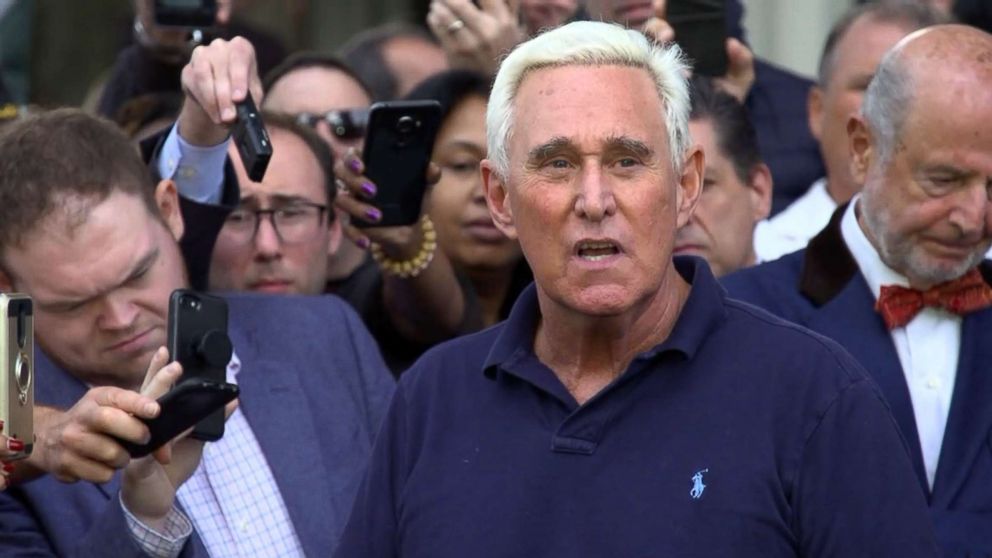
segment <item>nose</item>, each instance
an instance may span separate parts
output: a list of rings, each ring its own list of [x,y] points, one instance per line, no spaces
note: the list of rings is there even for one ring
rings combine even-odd
[[[989,199],[988,182],[985,177],[977,178],[963,190],[963,195],[957,202],[949,217],[950,223],[958,230],[960,237],[964,240],[977,242],[988,237],[992,232],[992,204]]]
[[[254,240],[256,259],[269,260],[278,258],[281,254],[281,242],[272,220],[273,218],[272,214],[264,214],[259,216],[258,228]]]
[[[106,296],[103,302],[103,307],[99,319],[98,325],[101,329],[108,330],[125,330],[133,326],[138,314],[138,307],[129,299],[123,296],[116,294],[112,294]]]
[[[616,202],[612,190],[603,173],[601,168],[598,164],[584,166],[578,177],[578,192],[574,206],[575,212],[579,217],[595,222],[600,221],[616,213]]]

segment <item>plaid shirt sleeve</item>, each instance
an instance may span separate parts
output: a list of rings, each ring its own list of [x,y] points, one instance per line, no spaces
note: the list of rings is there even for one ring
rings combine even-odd
[[[146,554],[156,558],[175,558],[179,555],[192,532],[192,525],[188,518],[174,506],[167,515],[164,532],[158,532],[145,525],[133,516],[120,499],[120,504],[124,513],[129,530],[133,539]]]

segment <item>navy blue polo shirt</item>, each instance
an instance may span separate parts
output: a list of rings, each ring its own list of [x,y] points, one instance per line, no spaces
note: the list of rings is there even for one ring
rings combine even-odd
[[[484,557],[843,557],[902,558],[938,556],[923,496],[911,467],[906,448],[881,397],[860,366],[834,342],[726,296],[702,259],[676,258],[677,270],[693,287],[668,340],[637,356],[621,376],[581,406],[532,351],[539,310],[533,285],[522,294],[506,322],[479,333],[439,345],[402,376],[338,552],[339,557],[479,558]]]

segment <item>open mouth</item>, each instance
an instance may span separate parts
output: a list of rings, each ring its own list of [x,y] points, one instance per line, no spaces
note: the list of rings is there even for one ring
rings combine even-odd
[[[617,243],[610,241],[581,241],[577,247],[577,255],[581,258],[588,261],[598,261],[621,254],[621,250]]]

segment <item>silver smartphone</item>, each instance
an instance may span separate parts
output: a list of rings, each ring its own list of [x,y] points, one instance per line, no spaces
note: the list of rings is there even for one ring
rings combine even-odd
[[[3,422],[2,434],[9,438],[21,440],[24,444],[24,449],[15,458],[25,458],[31,453],[33,444],[34,365],[33,310],[32,299],[27,295],[12,293],[4,294],[0,293],[0,363],[3,375],[0,379],[0,418]]]

